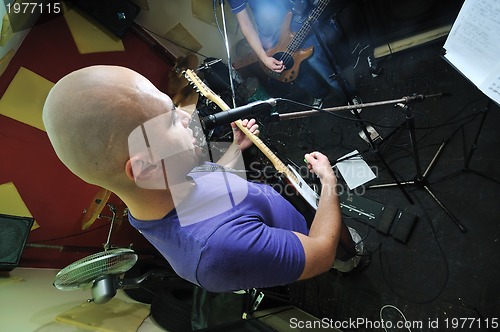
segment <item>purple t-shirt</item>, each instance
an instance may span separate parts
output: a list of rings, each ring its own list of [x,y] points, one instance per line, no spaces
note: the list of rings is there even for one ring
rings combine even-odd
[[[213,292],[222,292],[254,288],[261,288],[287,284],[296,281],[302,273],[305,265],[305,256],[303,247],[293,230],[307,235],[308,231],[304,217],[286,200],[270,186],[249,182],[232,173],[220,171],[213,172],[195,172],[190,174],[196,184],[195,188],[176,208],[160,220],[140,221],[130,215],[129,220],[132,226],[139,230],[160,252],[168,261],[179,276]]]

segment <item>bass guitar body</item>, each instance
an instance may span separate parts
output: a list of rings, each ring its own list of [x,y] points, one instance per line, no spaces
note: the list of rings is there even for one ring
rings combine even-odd
[[[268,56],[271,56],[280,61],[283,61],[285,68],[281,73],[278,73],[269,69],[261,61],[260,65],[262,69],[268,76],[281,82],[286,83],[294,81],[297,77],[301,63],[308,58],[312,56],[313,52],[313,48],[312,46],[294,51],[290,51],[290,46],[293,42],[295,34],[290,31],[290,26],[292,15],[292,13],[288,13],[281,31],[280,39],[277,45],[273,48],[267,51]]]
[[[292,83],[298,76],[301,63],[305,60],[312,56],[314,50],[312,46],[306,48],[298,49],[294,51],[292,47],[295,46],[298,42],[296,34],[291,32],[290,25],[292,17],[292,13],[290,11],[287,15],[281,30],[280,38],[276,46],[266,51],[267,55],[271,56],[280,61],[283,61],[285,68],[281,73],[278,73],[269,69],[261,62],[259,62],[261,70],[269,77],[283,83]],[[252,52],[244,58],[235,61],[233,65],[236,70],[250,65],[258,61],[258,57]]]

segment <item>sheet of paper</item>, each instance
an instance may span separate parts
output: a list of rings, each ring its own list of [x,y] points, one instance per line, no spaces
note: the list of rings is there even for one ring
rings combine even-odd
[[[487,78],[483,84],[483,88],[484,88],[483,92],[490,98],[500,104],[500,70],[496,72],[494,72]]]
[[[360,153],[356,150],[347,154],[338,159],[343,159],[352,156],[352,157],[343,161],[336,163],[336,167],[342,176],[345,181],[347,185],[351,190],[359,186],[364,184],[373,179],[377,177],[375,174],[365,161],[363,160],[361,156],[356,156]]]
[[[500,63],[499,59],[500,49],[500,1],[496,0],[466,0],[463,5],[458,16],[453,25],[449,35],[444,45],[446,51],[445,58],[478,87],[483,92],[498,103],[500,103],[500,94],[498,91],[498,84],[500,80]]]

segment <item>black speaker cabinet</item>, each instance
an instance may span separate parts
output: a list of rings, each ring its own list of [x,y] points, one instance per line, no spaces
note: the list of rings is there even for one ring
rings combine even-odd
[[[12,216],[8,215],[0,214],[0,271],[10,271],[16,267],[19,263],[20,258],[26,243],[29,233],[34,222],[34,218]]]
[[[119,38],[123,38],[140,11],[140,7],[128,0],[70,0],[74,5],[101,24]]]

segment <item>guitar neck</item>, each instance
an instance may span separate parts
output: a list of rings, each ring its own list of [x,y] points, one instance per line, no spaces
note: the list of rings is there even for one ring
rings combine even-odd
[[[288,52],[292,53],[298,50],[304,40],[310,31],[311,27],[311,23],[318,19],[330,1],[331,0],[320,0],[316,7],[312,10],[307,19],[302,25],[301,27],[294,36],[290,42],[288,48]]]
[[[273,151],[268,148],[265,144],[259,137],[252,133],[242,124],[241,120],[237,120],[235,123],[238,127],[253,143],[271,162],[278,172],[283,173],[287,178],[291,178],[296,182],[298,182],[295,175],[291,172],[285,164],[277,157]]]
[[[264,143],[258,136],[252,133],[242,124],[241,120],[238,120],[234,123],[271,162],[277,171],[283,174],[288,178],[296,182],[298,182],[296,175],[288,169],[288,168]],[[197,88],[198,92],[213,102],[223,110],[221,111],[226,111],[231,108],[201,80],[192,70],[188,69],[185,73],[186,78]]]

